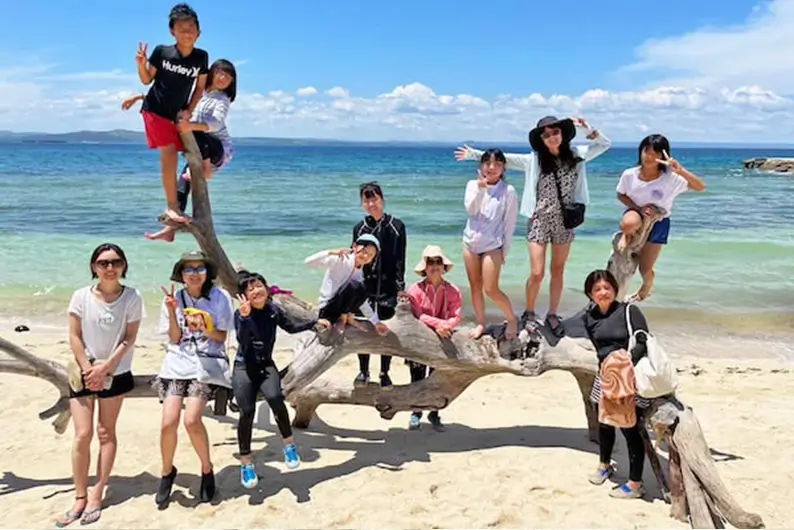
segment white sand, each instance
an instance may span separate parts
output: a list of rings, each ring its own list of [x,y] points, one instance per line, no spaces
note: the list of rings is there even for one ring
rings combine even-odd
[[[582,407],[574,379],[567,373],[550,373],[534,380],[504,374],[481,379],[441,413],[448,431],[436,434],[425,424],[420,432],[407,432],[407,412],[385,422],[373,408],[323,405],[308,431],[295,431],[303,461],[299,470],[287,471],[282,461],[281,442],[265,404],[254,435],[255,456],[261,479],[258,490],[248,491],[239,486],[234,415],[224,418],[206,417],[217,474],[218,498],[213,504],[197,504],[198,463],[183,429],[175,462],[180,471],[171,504],[165,511],[157,511],[153,500],[159,476],[159,404],[154,398],[130,399],[124,404],[118,430],[119,451],[103,517],[95,528],[517,528],[687,528],[668,517],[670,507],[662,502],[649,466],[645,465],[648,500],[619,500],[608,497],[609,485],[594,487],[585,479],[597,463],[597,446],[587,441]],[[679,366],[698,365],[684,375],[682,399],[695,409],[726,485],[746,509],[761,514],[769,528],[784,528],[794,521],[791,491],[794,480],[792,402],[794,383],[790,366],[769,358],[738,361],[688,358],[679,360]],[[57,394],[46,381],[0,373],[0,418],[3,479],[0,483],[0,528],[51,527],[55,517],[71,506],[73,496],[70,465],[71,429],[62,437],[36,415],[53,404]],[[15,334],[6,323],[0,333],[41,356],[66,361],[69,356],[65,330]],[[142,339],[134,363],[135,373],[154,373],[160,367],[161,349],[151,337]],[[355,358],[347,358],[325,376],[352,381],[357,369]],[[627,459],[621,435],[615,453],[621,479],[625,479]],[[401,359],[394,359],[392,372],[395,383],[406,383],[409,375]],[[281,364],[289,358],[287,336],[279,340]]]

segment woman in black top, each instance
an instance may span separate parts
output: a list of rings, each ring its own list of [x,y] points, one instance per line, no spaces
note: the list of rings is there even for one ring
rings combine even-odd
[[[617,301],[618,283],[614,276],[608,270],[595,270],[589,274],[585,281],[585,293],[592,302],[592,306],[584,313],[584,323],[590,339],[596,348],[599,364],[599,368],[608,355],[617,350],[628,350],[629,336],[626,319],[626,304]],[[644,446],[638,424],[632,427],[620,428],[626,440],[629,457],[629,480],[611,492],[611,497],[624,498],[641,498],[644,494],[642,479],[644,460]],[[615,427],[599,423],[600,464],[589,480],[596,485],[603,484],[615,471],[615,467],[610,463],[615,440]],[[646,319],[638,307],[633,305],[628,309],[633,330],[648,330]],[[634,365],[647,354],[644,334],[638,334],[636,344],[630,353]],[[590,397],[591,401],[598,405],[601,391],[600,377],[597,377]],[[638,408],[637,417],[641,417],[641,408],[647,408],[648,402],[637,395],[636,402]]]
[[[241,467],[241,483],[246,489],[257,486],[258,479],[251,457],[251,442],[257,395],[260,391],[272,410],[284,444],[285,464],[293,470],[299,466],[300,460],[292,435],[289,417],[282,391],[279,373],[272,356],[278,327],[292,334],[312,329],[319,323],[330,328],[328,321],[320,320],[297,324],[291,321],[280,307],[270,302],[268,284],[263,276],[241,270],[238,274],[238,295],[239,307],[234,316],[238,347],[232,374],[232,387],[235,400],[240,410],[237,432]]]

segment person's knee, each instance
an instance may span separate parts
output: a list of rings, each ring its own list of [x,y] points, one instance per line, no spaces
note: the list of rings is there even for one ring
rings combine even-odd
[[[553,259],[550,265],[550,274],[553,279],[557,280],[561,280],[564,275],[565,265],[565,261],[555,262]]]
[[[97,437],[101,445],[112,443],[116,443],[116,432],[115,427],[112,427],[101,422],[99,422],[96,429]]]
[[[269,392],[264,396],[265,400],[268,404],[271,410],[275,410],[280,407],[285,406],[285,400],[284,395],[280,392]]]
[[[631,234],[635,232],[639,229],[642,224],[642,217],[636,211],[630,210],[623,215],[620,225],[620,229],[625,233]]]
[[[74,440],[75,445],[82,447],[89,447],[92,440],[93,434],[93,430],[90,424],[89,425],[81,427],[75,429]]]
[[[164,415],[161,422],[161,433],[173,433],[177,431],[179,420],[179,415]]]
[[[493,298],[499,296],[501,292],[499,285],[497,281],[485,281],[483,287],[485,293],[489,298]]]
[[[185,427],[188,432],[193,432],[200,431],[203,427],[203,419],[201,413],[195,414],[185,414],[183,421]]]

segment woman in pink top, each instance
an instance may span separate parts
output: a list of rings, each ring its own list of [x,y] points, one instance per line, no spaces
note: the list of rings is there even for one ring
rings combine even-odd
[[[434,330],[441,339],[449,339],[461,320],[462,297],[457,287],[443,278],[444,273],[452,268],[453,264],[444,254],[439,246],[429,245],[423,251],[422,258],[413,270],[425,279],[415,283],[408,289],[407,294],[410,299],[413,314],[424,324]],[[409,366],[412,383],[422,380],[433,372],[433,368],[413,361],[406,361]],[[440,431],[444,430],[438,411],[430,411],[428,419],[435,430]],[[415,430],[420,428],[421,411],[414,411],[411,416],[409,428]]]

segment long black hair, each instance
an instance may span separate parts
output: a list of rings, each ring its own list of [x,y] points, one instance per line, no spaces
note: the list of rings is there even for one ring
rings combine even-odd
[[[489,162],[494,161],[502,163],[504,165],[508,164],[507,163],[506,157],[502,150],[497,148],[492,148],[483,152],[480,159],[480,165]],[[505,178],[505,174],[504,169],[500,178],[503,179]]]
[[[229,61],[225,59],[217,59],[211,66],[207,78],[206,85],[208,88],[213,86],[214,78],[217,72],[223,72],[230,76],[232,79],[227,88],[222,91],[229,97],[231,102],[234,102],[236,98],[237,88],[237,76],[235,66]]]
[[[89,266],[91,274],[91,278],[94,279],[99,278],[94,268],[94,265],[98,258],[103,252],[110,251],[115,252],[124,263],[124,266],[122,271],[121,278],[126,278],[126,274],[128,270],[128,262],[125,253],[118,245],[111,243],[102,243],[94,249],[91,256]]]
[[[542,173],[554,173],[559,167],[564,168],[569,168],[575,166],[584,160],[575,153],[571,147],[569,140],[563,140],[559,147],[559,154],[555,156],[549,150],[545,143],[541,143],[537,152],[538,157]]]
[[[645,137],[640,143],[638,149],[638,165],[642,167],[642,155],[645,149],[650,147],[655,152],[663,156],[663,152],[666,152],[670,157],[671,147],[667,138],[660,134],[653,134]],[[665,171],[668,167],[660,163],[657,166],[660,171]]]

